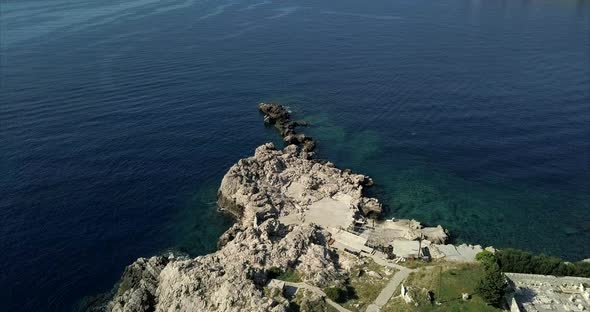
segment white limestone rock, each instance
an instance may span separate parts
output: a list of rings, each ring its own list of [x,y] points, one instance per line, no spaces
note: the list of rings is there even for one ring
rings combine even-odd
[[[163,257],[141,258],[127,268],[121,282],[117,293],[109,305],[108,310],[115,312],[168,311],[286,311],[288,305],[286,300],[265,297],[261,289],[269,279],[268,270],[274,267],[295,269],[307,283],[323,286],[340,281],[345,277],[339,268],[337,255],[325,246],[330,234],[315,225],[286,226],[271,218],[256,228],[250,227],[240,232],[220,250],[212,254],[191,259],[170,259]]]
[[[297,138],[298,145],[290,145],[279,151],[269,142],[256,149],[254,156],[240,160],[224,175],[218,194],[218,206],[237,216],[237,222],[220,237],[218,244],[219,249],[214,253],[192,259],[157,256],[147,259],[141,258],[126,268],[114,296],[105,309],[112,312],[217,311],[270,311],[274,312],[287,311],[289,302],[281,295],[265,296],[263,289],[270,279],[270,270],[275,268],[295,270],[304,282],[321,287],[344,283],[346,273],[340,265],[338,255],[327,246],[331,234],[318,225],[305,223],[286,225],[279,222],[279,217],[303,213],[312,204],[326,198],[338,198],[358,214],[380,214],[382,207],[376,199],[363,197],[363,187],[373,183],[369,177],[336,168],[332,163],[309,159],[313,141],[301,135]],[[276,124],[283,136],[296,135],[293,129],[299,124],[291,121],[287,109],[274,105],[261,104],[260,108],[268,122]],[[320,299],[306,297],[305,303],[315,302]]]
[[[296,145],[289,145],[283,150],[277,150],[271,142],[257,148],[254,156],[243,159],[229,169],[228,173],[224,176],[218,194],[218,203],[220,207],[227,210],[240,217],[243,223],[251,223],[256,218],[257,222],[270,218],[274,218],[300,212],[311,204],[324,198],[333,196],[337,193],[341,196],[350,196],[350,201],[353,207],[358,213],[379,215],[382,210],[382,206],[376,199],[363,197],[362,193],[365,182],[371,180],[365,176],[336,168],[332,163],[307,159]],[[288,191],[293,182],[303,189],[296,194]]]

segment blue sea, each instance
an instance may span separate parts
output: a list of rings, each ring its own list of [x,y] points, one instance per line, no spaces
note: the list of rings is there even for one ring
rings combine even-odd
[[[195,256],[214,251],[217,238],[233,221],[215,210],[216,190],[225,171],[240,158],[252,155],[255,147],[268,141],[281,142],[276,131],[264,126],[255,105],[262,101],[277,101],[289,106],[297,118],[312,122],[305,132],[318,140],[318,156],[335,162],[340,167],[372,175],[377,185],[370,191],[386,205],[386,217],[415,218],[427,224],[441,224],[450,230],[455,241],[516,248],[577,260],[590,257],[590,1],[584,0],[217,0],[0,0],[0,311],[73,311],[89,298],[111,290],[124,269],[133,260],[173,250]]]

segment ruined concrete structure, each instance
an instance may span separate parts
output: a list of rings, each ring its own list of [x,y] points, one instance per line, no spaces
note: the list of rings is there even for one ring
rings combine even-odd
[[[511,273],[505,273],[513,292],[507,298],[508,303],[512,312],[522,311],[523,312],[555,312],[578,311],[590,311],[590,278],[572,277],[561,277],[542,275]]]

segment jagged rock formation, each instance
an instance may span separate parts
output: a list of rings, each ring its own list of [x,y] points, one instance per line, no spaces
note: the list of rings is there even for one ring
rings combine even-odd
[[[264,119],[266,123],[273,124],[278,129],[284,141],[288,144],[301,144],[304,152],[310,153],[304,155],[311,157],[311,153],[315,147],[315,142],[312,138],[300,133],[299,134],[294,131],[297,126],[306,126],[308,123],[302,122],[291,121],[291,116],[289,111],[282,105],[275,103],[260,103],[258,107],[260,111],[264,114]]]
[[[226,231],[219,240],[219,250],[211,254],[190,259],[158,256],[147,259],[141,258],[127,268],[111,301],[107,305],[106,310],[116,312],[173,311],[287,311],[289,302],[280,296],[265,296],[263,289],[270,279],[273,268],[293,270],[306,282],[320,287],[343,284],[346,272],[340,267],[338,256],[327,244],[331,234],[321,227],[314,224],[284,225],[278,217],[301,213],[320,200],[334,198],[358,215],[381,212],[381,206],[376,199],[362,197],[363,186],[372,184],[372,180],[365,176],[338,169],[332,163],[309,159],[314,145],[312,138],[293,132],[298,123],[290,121],[290,113],[280,105],[263,103],[259,107],[264,114],[266,122],[275,124],[287,143],[294,143],[279,151],[270,143],[258,147],[254,156],[238,161],[224,177],[218,195],[218,203],[220,207],[233,213],[237,218],[236,224]]]
[[[281,105],[261,103],[258,109],[264,114],[266,123],[273,124],[280,132],[287,146],[281,150],[270,143],[259,146],[252,157],[239,160],[224,176],[218,192],[218,206],[236,216],[237,222],[219,238],[217,252],[192,259],[185,257],[159,256],[148,259],[140,258],[126,269],[111,301],[103,309],[115,312],[180,311],[289,311],[292,303],[319,307],[324,300],[302,292],[301,298],[287,298],[266,286],[279,270],[291,272],[308,284],[320,287],[345,285],[349,267],[345,258],[341,259],[327,243],[332,239],[330,232],[339,234],[340,228],[351,226],[355,217],[362,225],[366,217],[379,216],[382,212],[382,206],[376,198],[363,197],[363,188],[373,185],[372,179],[366,176],[339,169],[329,162],[312,159],[315,142],[304,134],[295,132],[295,128],[303,123],[291,121],[289,111]],[[392,232],[400,234],[398,227],[412,239],[424,237],[436,241],[445,241],[447,237],[443,227],[424,228],[415,220],[388,221]],[[382,233],[377,236],[388,244],[392,239]],[[380,226],[386,233],[388,228]]]
[[[326,246],[330,234],[314,225],[286,226],[274,219],[270,219],[255,227],[248,227],[239,232],[217,252],[192,259],[176,259],[159,256],[148,259],[141,258],[127,268],[119,285],[117,293],[107,307],[109,311],[235,311],[287,311],[288,303],[285,298],[269,298],[264,295],[263,288],[270,278],[269,273],[270,268],[295,269],[304,281],[320,286],[342,283],[344,276],[339,267],[337,255]]]
[[[371,213],[380,214],[382,206],[376,199],[364,197],[362,193],[366,181],[371,181],[368,177],[345,170],[338,169],[331,163],[308,159],[303,156],[304,152],[294,145],[289,145],[283,150],[277,150],[271,142],[257,148],[254,156],[241,160],[229,169],[228,173],[224,176],[218,194],[218,202],[219,206],[239,216],[244,226],[271,218],[275,218],[291,214],[302,213],[312,204],[324,198],[338,197],[347,203],[351,209],[366,215]]]

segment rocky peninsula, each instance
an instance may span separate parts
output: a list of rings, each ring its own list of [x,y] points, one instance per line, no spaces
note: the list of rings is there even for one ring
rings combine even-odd
[[[352,253],[363,252],[365,246],[354,252],[355,242],[363,238],[349,233],[346,229],[369,224],[371,218],[379,218],[383,209],[378,200],[364,195],[365,189],[373,184],[371,177],[338,168],[330,162],[314,159],[315,140],[295,130],[306,123],[292,121],[288,109],[278,104],[261,103],[258,108],[264,116],[265,122],[276,127],[287,145],[280,149],[269,143],[258,146],[253,156],[240,160],[230,168],[223,178],[218,193],[218,207],[231,213],[236,217],[236,223],[220,237],[217,252],[194,258],[166,256],[139,259],[127,267],[111,300],[103,309],[110,311],[290,311],[292,299],[281,292],[268,291],[268,285],[277,274],[295,271],[300,281],[317,288],[344,286],[351,273],[348,257],[342,254],[342,249]],[[419,223],[392,223],[381,230],[389,235],[444,243],[447,237],[442,227],[423,229]],[[309,290],[302,300],[310,302],[324,300]],[[373,232],[379,232],[373,225]]]

